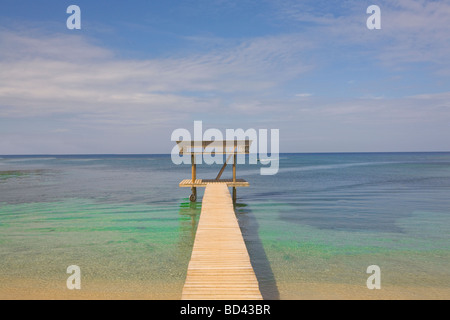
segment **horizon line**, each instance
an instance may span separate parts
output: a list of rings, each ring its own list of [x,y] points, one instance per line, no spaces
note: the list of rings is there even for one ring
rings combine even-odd
[[[171,155],[171,153],[69,153],[65,154],[47,153],[43,153],[41,154],[0,154],[0,157],[5,156],[125,156],[160,155]],[[331,152],[325,151],[320,152],[279,152],[279,154],[364,154],[387,153],[450,153],[450,151],[335,151]]]

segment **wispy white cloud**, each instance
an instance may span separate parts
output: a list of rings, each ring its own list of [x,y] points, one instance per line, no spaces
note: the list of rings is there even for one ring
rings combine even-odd
[[[0,52],[0,59],[9,61],[20,60],[46,59],[54,61],[70,61],[75,62],[89,60],[97,60],[111,58],[113,53],[110,51],[87,41],[84,37],[75,35],[68,36],[63,34],[55,34],[50,37],[44,37],[40,30],[28,29],[25,31],[12,31],[4,28],[0,28],[0,46],[2,49]]]
[[[445,74],[450,73],[450,34],[448,30],[448,24],[450,13],[450,5],[449,1],[401,0],[393,1],[381,0],[376,3],[381,9],[381,30],[367,30],[366,25],[366,19],[370,16],[366,13],[366,9],[371,3],[353,0],[335,2],[310,0],[300,1],[292,1],[274,2],[279,18],[297,22],[310,33],[318,36],[314,37],[317,47],[321,44],[327,47],[333,46],[343,48],[351,44],[353,50],[374,58],[388,67],[401,67],[408,63],[424,62],[433,64],[436,73]]]
[[[29,132],[31,126],[24,129],[34,138],[27,141],[40,141],[43,150],[51,149],[53,143],[59,151],[62,138],[69,143],[66,150],[78,150],[74,136],[82,132],[100,135],[104,141],[120,134],[115,140],[122,141],[125,146],[122,150],[127,150],[130,144],[123,137],[135,138],[147,134],[157,135],[162,129],[168,131],[189,124],[200,115],[204,119],[212,116],[226,115],[229,108],[234,109],[234,116],[246,113],[246,108],[235,107],[240,101],[278,89],[286,81],[312,68],[302,62],[301,53],[309,43],[292,41],[295,35],[271,36],[244,40],[199,54],[184,55],[175,53],[172,57],[141,59],[120,59],[113,51],[103,48],[91,40],[77,36],[31,32],[27,34],[3,28],[0,32],[0,70],[0,120],[4,123],[10,119],[34,119],[34,133]],[[28,147],[35,147],[17,139],[24,139],[24,133],[12,133],[3,127],[1,139],[12,139],[18,143],[2,142],[3,150],[15,149],[22,153]],[[108,152],[105,147],[114,145],[99,142],[103,151]],[[92,152],[94,145],[89,145],[87,152]]]
[[[295,94],[296,97],[305,98],[310,97],[313,95],[310,93],[299,93]]]
[[[299,59],[299,50],[306,44],[293,45],[289,36],[263,38],[244,41],[238,46],[194,56],[141,60],[116,59],[114,53],[93,44],[80,37],[72,37],[57,35],[41,35],[32,38],[12,32],[1,31],[0,42],[3,48],[0,58],[0,97],[1,101],[0,112],[1,116],[26,116],[73,112],[133,114],[138,117],[146,112],[187,113],[194,111],[199,112],[215,106],[218,102],[215,96],[221,93],[242,93],[255,92],[275,87],[282,82],[307,70],[308,66],[302,64]],[[202,95],[201,92],[212,92],[212,95]]]
[[[450,140],[446,138],[450,133],[450,105],[449,101],[450,91],[436,94],[431,94],[400,98],[347,98],[333,99],[315,96],[301,101],[289,100],[277,100],[255,101],[245,106],[249,108],[254,107],[251,111],[264,110],[272,116],[265,121],[275,128],[281,128],[282,146],[283,150],[302,152],[321,152],[396,151],[443,151],[450,150]]]

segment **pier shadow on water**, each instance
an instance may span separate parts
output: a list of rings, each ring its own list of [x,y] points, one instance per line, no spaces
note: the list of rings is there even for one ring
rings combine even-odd
[[[258,233],[259,225],[255,216],[251,209],[246,204],[237,202],[235,205],[235,211],[250,258],[250,260],[259,283],[260,291],[264,300],[279,300],[280,298],[274,275],[262,243]]]

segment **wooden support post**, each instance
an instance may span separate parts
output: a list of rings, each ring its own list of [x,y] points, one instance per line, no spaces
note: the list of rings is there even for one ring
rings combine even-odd
[[[190,197],[190,201],[192,202],[196,202],[197,196],[197,189],[196,187],[192,187],[191,189],[192,193]]]
[[[227,158],[224,164],[218,174],[216,178],[216,180],[217,182],[220,178],[227,165],[227,164],[233,155],[234,154],[230,154]],[[233,153],[236,152],[236,143],[233,151]]]
[[[235,154],[234,153],[233,169],[233,182],[236,182],[236,165],[237,155]]]
[[[237,142],[235,141],[234,147],[234,151],[233,168],[233,183],[237,182],[236,181],[236,171],[237,153]],[[235,204],[236,200],[236,187],[233,187],[233,201]]]
[[[226,160],[226,161],[219,172],[216,178],[216,180],[217,182],[220,178],[227,165],[228,162],[232,155],[230,154]]]
[[[195,183],[196,177],[196,171],[195,156],[193,153],[191,156],[192,172],[192,183]]]
[[[192,173],[192,183],[195,183],[196,179],[196,170],[195,155],[193,154],[191,155]],[[191,202],[195,202],[197,198],[197,188],[193,186],[191,189],[192,191],[192,193],[190,197]]]

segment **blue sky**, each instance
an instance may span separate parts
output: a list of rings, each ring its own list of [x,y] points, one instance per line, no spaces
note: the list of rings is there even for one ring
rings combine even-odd
[[[169,153],[173,146],[170,138],[172,131],[178,128],[193,130],[193,120],[202,120],[204,128],[280,129],[280,152],[450,151],[450,3],[446,1],[405,0],[389,1],[295,1],[291,0],[229,1],[45,1],[3,0],[0,12],[0,154],[143,153]],[[81,9],[81,30],[68,30],[66,7],[76,3]],[[373,4],[381,7],[381,30],[368,30],[366,8]]]

